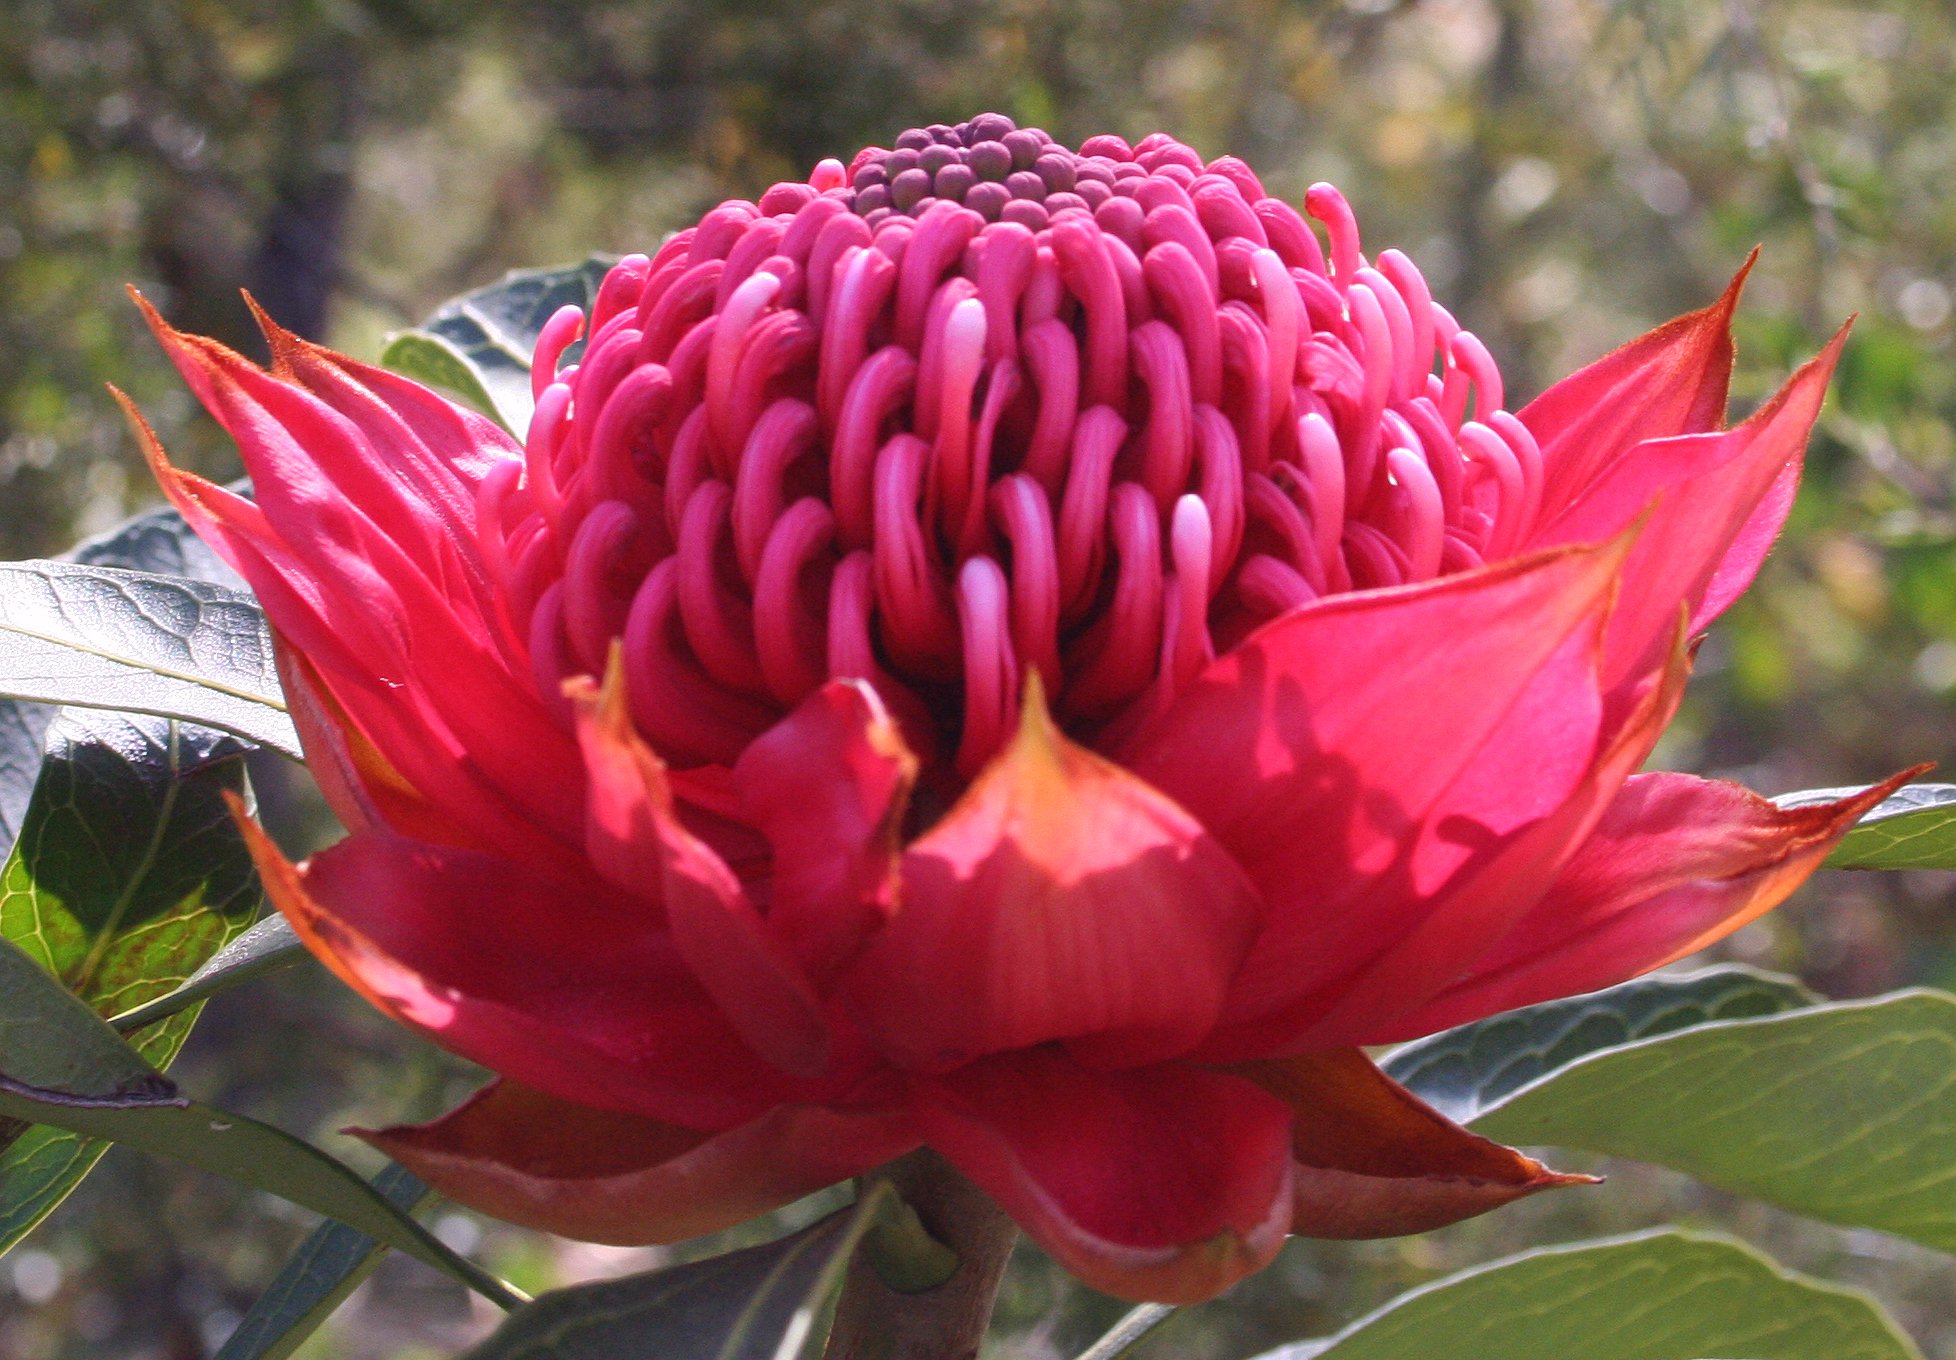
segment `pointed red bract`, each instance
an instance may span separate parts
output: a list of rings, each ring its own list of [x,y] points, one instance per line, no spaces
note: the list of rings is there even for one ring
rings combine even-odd
[[[1540,445],[1546,474],[1545,501],[1551,505],[1570,503],[1645,441],[1715,430],[1723,424],[1734,353],[1730,325],[1741,291],[1759,253],[1754,249],[1716,304],[1670,321],[1550,387],[1518,413]]]
[[[1612,621],[1607,676],[1611,685],[1633,682],[1648,674],[1683,604],[1695,629],[1702,628],[1731,597],[1734,576],[1749,579],[1759,559],[1734,558],[1739,551],[1763,553],[1784,507],[1768,498],[1784,490],[1784,474],[1797,466],[1847,334],[1844,327],[1818,356],[1800,369],[1770,401],[1739,426],[1720,434],[1689,435],[1646,442],[1596,480],[1536,535],[1539,543],[1586,542],[1639,523],[1638,541],[1625,568],[1622,601]],[[1716,600],[1708,592],[1719,572],[1727,577]]]
[[[1581,637],[1603,616],[1627,543],[1553,554],[1388,595],[1360,595],[1309,606],[1260,631],[1211,666],[1161,722],[1146,730],[1121,753],[1126,765],[1189,809],[1247,870],[1269,905],[1269,922],[1233,988],[1228,1019],[1238,1024],[1289,1009],[1357,968],[1409,926],[1462,860],[1463,832],[1478,839],[1509,834],[1565,798],[1588,764],[1586,747],[1595,741],[1595,681]],[[1563,727],[1563,745],[1525,776],[1476,787],[1476,762],[1513,756],[1490,746],[1525,698],[1534,714]]]
[[[988,1054],[1059,1041],[1093,1065],[1130,1065],[1186,1053],[1214,1027],[1229,983],[1263,920],[1261,904],[1239,868],[1186,812],[1133,776],[1070,742],[1054,728],[1035,686],[1023,707],[1018,735],[935,827],[909,847],[902,864],[903,907],[851,970],[846,985],[883,1047],[905,1067],[941,1073]]]
[[[884,1111],[784,1105],[721,1133],[700,1132],[627,1113],[576,1105],[502,1079],[442,1118],[424,1125],[357,1133],[446,1196],[513,1223],[584,1240],[620,1245],[667,1243],[720,1231],[874,1167],[914,1147],[918,1139],[906,1115]]]
[[[1612,985],[1695,953],[1773,908],[1811,874],[1859,817],[1921,769],[1907,771],[1847,799],[1784,810],[1734,784],[1671,774],[1649,774],[1632,777],[1547,895],[1478,964],[1473,973],[1420,1011],[1389,1027],[1374,1042],[1413,1037],[1511,1008]]]
[[[897,910],[901,825],[918,765],[873,689],[860,681],[831,681],[746,749],[732,774],[743,809],[765,836],[772,857],[769,921],[811,974],[827,982],[858,953],[871,934]],[[804,778],[810,769],[824,772],[819,782]]]
[[[614,657],[602,690],[585,679],[568,684],[588,774],[587,847],[597,870],[664,907],[672,944],[748,1044],[775,1064],[798,1076],[818,1076],[829,1064],[829,1037],[820,1002],[790,952],[765,923],[725,861],[679,823],[663,764],[634,733],[625,705],[622,674]]]
[[[311,950],[379,1009],[472,1059],[564,1099],[710,1129],[750,1119],[799,1088],[745,1047],[661,933],[634,928],[657,907],[611,890],[594,876],[557,876],[485,854],[411,842],[382,832],[353,835],[299,867],[291,865],[256,825],[240,820],[268,894]]]
[[[1531,1158],[1466,1130],[1424,1104],[1385,1075],[1359,1049],[1327,1049],[1287,1059],[1251,1064],[1234,1070],[1292,1106],[1293,1232],[1332,1239],[1388,1237],[1429,1231],[1547,1189],[1595,1181],[1593,1177],[1555,1173]]]
[[[1207,1298],[1270,1261],[1283,1242],[1291,1217],[1290,1111],[1283,1103],[1242,1078],[1173,1063],[1120,1072],[1090,1072],[1049,1049],[1035,1049],[1007,1058],[987,1060],[919,1086],[917,1115],[926,1139],[1010,1213],[1040,1246],[1088,1284],[1124,1297],[1187,1303]]]
[[[1786,896],[1880,793],[1787,813],[1728,785],[1633,774],[1676,709],[1696,633],[1743,591],[1783,523],[1841,336],[1737,429],[1722,428],[1741,272],[1716,304],[1652,331],[1509,414],[1500,370],[1397,250],[1366,254],[1350,204],[1322,183],[1293,212],[1230,158],[1208,164],[1166,136],[1074,149],[991,114],[733,203],[609,271],[590,308],[553,315],[536,341],[533,419],[521,443],[414,383],[303,341],[262,316],[271,369],[146,315],[192,390],[239,442],[256,502],[171,467],[141,416],[130,417],[164,492],[263,601],[300,738],[350,838],[297,867],[246,823],[268,891],[308,945],[363,996],[504,1079],[442,1121],[372,1137],[451,1196],[517,1221],[614,1242],[658,1241],[719,1228],[925,1143],[953,1162],[1083,1280],[1126,1297],[1199,1301],[1270,1260],[1287,1230],[1337,1237],[1418,1231],[1572,1180],[1457,1128],[1386,1079],[1356,1048],[1628,977],[1711,941]],[[922,198],[915,155],[942,161]]]

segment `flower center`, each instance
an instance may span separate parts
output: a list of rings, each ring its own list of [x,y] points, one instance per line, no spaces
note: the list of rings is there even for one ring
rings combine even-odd
[[[1081,741],[1107,741],[1167,703],[1214,657],[1261,623],[1323,595],[1427,579],[1509,553],[1533,521],[1540,495],[1539,452],[1503,402],[1501,379],[1484,346],[1433,301],[1417,268],[1396,250],[1365,260],[1350,206],[1327,184],[1305,198],[1329,245],[1233,157],[1207,162],[1172,139],[1095,137],[1073,152],[996,114],[918,130],[746,202],[723,203],[651,256],[627,256],[608,274],[592,307],[582,363],[558,369],[587,319],[568,308],[546,325],[535,355],[536,412],[521,459],[483,484],[485,549],[547,696],[570,674],[601,671],[613,639],[622,639],[634,720],[674,765],[722,764],[831,675],[869,679],[925,759],[967,778],[1010,734],[1027,672],[1038,671],[1060,722]]]

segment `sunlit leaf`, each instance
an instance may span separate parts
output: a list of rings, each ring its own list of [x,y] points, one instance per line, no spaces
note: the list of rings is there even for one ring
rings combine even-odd
[[[217,992],[272,971],[300,963],[311,957],[284,916],[274,915],[262,919],[220,949],[178,987],[144,1003],[113,1015],[110,1023],[125,1035],[175,1014]]]
[[[112,1014],[170,994],[252,923],[261,896],[249,858],[222,798],[247,793],[242,745],[225,734],[154,718],[65,709],[48,730],[48,753],[19,838],[0,878],[0,932],[98,1014]],[[85,1176],[106,1147],[70,1130],[12,1126],[0,1132],[0,1251],[17,1242]],[[166,1069],[189,1033],[195,1013],[180,1006],[132,1040],[149,1064]]]
[[[8,1001],[0,1011],[0,1116],[57,1127],[181,1160],[280,1197],[345,1224],[435,1267],[506,1307],[521,1301],[514,1291],[450,1249],[344,1165],[308,1144],[263,1123],[188,1099],[87,1007],[14,945],[0,941],[0,992]]]
[[[1705,1023],[1774,1014],[1813,1003],[1817,999],[1794,980],[1728,964],[1691,974],[1647,976],[1603,991],[1545,1003],[1501,1014],[1401,1046],[1381,1063],[1387,1073],[1453,1119],[1465,1122],[1513,1091],[1587,1054]]]
[[[1716,1236],[1665,1231],[1534,1251],[1472,1269],[1404,1294],[1328,1341],[1303,1343],[1268,1353],[1262,1360],[1525,1360],[1692,1360],[1709,1355],[1745,1356],[1757,1360],[1921,1360],[1921,1353],[1872,1299],[1862,1293],[1788,1272],[1746,1244]]]
[[[1926,869],[1956,869],[1956,784],[1911,784],[1902,788],[1864,815],[1828,856],[1827,865],[1836,868],[1883,870]],[[1859,791],[1855,788],[1805,790],[1774,799],[1782,807],[1796,807],[1831,801]]]
[[[0,564],[0,693],[28,700],[176,717],[220,728],[301,759],[297,735],[284,706],[264,612],[248,592],[187,578],[52,561]]]
[[[313,1231],[245,1315],[212,1360],[286,1360],[376,1268],[388,1249],[384,1244],[341,1223],[328,1220]],[[436,1194],[405,1169],[392,1162],[370,1183],[378,1194],[404,1212],[413,1213],[435,1201]]]
[[[888,1207],[893,1193],[884,1185],[859,1204],[776,1241],[686,1265],[547,1293],[511,1316],[492,1337],[467,1354],[464,1360],[636,1360],[649,1355],[684,1357],[688,1360],[793,1360],[809,1341],[816,1323],[841,1281],[854,1245]]]
[[[533,407],[530,380],[530,359],[538,333],[552,314],[567,304],[589,310],[611,261],[595,257],[576,266],[515,271],[496,284],[444,303],[423,325],[391,337],[380,358],[385,366],[468,399],[520,437],[527,429]]]
[[[1948,1251],[1956,1248],[1956,995],[1913,990],[1868,1001],[1820,1005],[1762,1018],[1717,1022],[1590,1054],[1495,1102],[1471,1122],[1476,1131],[1504,1142],[1591,1150],[1660,1164],[1793,1211],[1845,1225],[1879,1229]]]

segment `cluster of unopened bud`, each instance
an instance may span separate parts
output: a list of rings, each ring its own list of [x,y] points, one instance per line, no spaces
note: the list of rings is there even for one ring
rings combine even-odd
[[[1035,231],[1045,228],[1054,215],[1069,209],[1091,212],[1116,195],[1121,180],[1145,177],[1151,168],[1135,161],[1128,145],[1117,137],[1093,137],[1076,154],[1038,128],[1018,128],[1003,115],[987,114],[955,126],[941,124],[907,130],[895,139],[895,149],[870,148],[858,154],[849,168],[851,207],[874,225],[892,213],[919,217],[938,201],[953,201],[977,212],[989,222],[1011,221]]]

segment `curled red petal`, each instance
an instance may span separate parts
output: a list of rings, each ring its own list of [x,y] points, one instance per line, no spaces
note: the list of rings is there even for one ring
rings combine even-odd
[[[1239,868],[1185,811],[1138,779],[1068,740],[1054,728],[1036,685],[1029,687],[1017,734],[943,819],[904,853],[901,912],[873,940],[848,976],[849,995],[880,1043],[901,1065],[940,1072],[982,1055],[1064,1039],[1080,1057],[1105,1065],[1136,1064],[1187,1051],[1214,1025],[1228,984],[1261,922],[1261,904]]]
[[[428,1124],[357,1133],[449,1198],[502,1220],[581,1240],[621,1245],[675,1242],[725,1229],[864,1172],[909,1150],[919,1141],[906,1118],[896,1113],[786,1104],[723,1132],[702,1132],[630,1114],[570,1103],[503,1079],[483,1089],[455,1110]]]
[[[1475,1134],[1439,1114],[1381,1072],[1358,1048],[1319,1051],[1232,1069],[1285,1102],[1293,1112],[1294,1201],[1292,1231],[1298,1235],[1337,1239],[1389,1237],[1423,1232],[1472,1217],[1542,1190],[1595,1181],[1593,1177],[1557,1173],[1519,1152]]]
[[[1281,1246],[1291,1217],[1290,1111],[1282,1102],[1242,1078],[1173,1063],[1109,1073],[1089,1071],[1049,1048],[984,1061],[945,1077],[918,1083],[916,1114],[927,1141],[981,1187],[1053,1257],[1090,1286],[1126,1298],[1188,1303],[1209,1298],[1267,1264]]]
[[[1520,421],[1533,433],[1542,451],[1545,513],[1570,502],[1642,441],[1714,430],[1723,423],[1733,357],[1730,323],[1745,281],[1758,256],[1754,250],[1714,305],[1671,320],[1553,385],[1519,412]]]
[[[1856,820],[1919,770],[1910,770],[1838,802],[1784,810],[1738,785],[1666,773],[1638,775],[1627,782],[1590,836],[1537,906],[1508,932],[1466,978],[1374,1037],[1379,1042],[1406,1039],[1534,1002],[1610,986],[1696,952],[1778,905],[1813,872]]]
[[[1476,823],[1510,829],[1552,809],[1582,771],[1584,733],[1593,744],[1595,677],[1570,641],[1591,631],[1606,610],[1628,543],[1619,542],[1553,552],[1415,587],[1338,597],[1301,608],[1262,629],[1209,667],[1165,715],[1119,754],[1127,768],[1190,810],[1247,871],[1269,905],[1269,919],[1231,996],[1229,1015],[1239,1021],[1278,1011],[1353,973],[1381,947],[1376,921],[1414,916],[1460,860],[1445,838],[1462,827],[1449,820],[1454,795]],[[1566,714],[1578,760],[1518,764],[1496,742],[1524,702],[1553,719]],[[1473,772],[1488,759],[1504,776],[1479,782]]]
[[[704,1128],[739,1124],[802,1090],[746,1047],[684,965],[649,905],[591,875],[561,874],[476,851],[427,844],[376,831],[357,833],[298,867],[288,862],[260,827],[234,809],[268,894],[310,950],[343,980],[390,1017],[421,1030],[454,1052],[561,1098]]]
[[[821,1073],[829,1060],[829,1034],[820,1002],[792,954],[768,926],[725,861],[679,822],[663,764],[631,726],[619,653],[614,649],[602,689],[583,676],[566,683],[587,772],[586,842],[593,866],[603,875],[663,905],[674,946],[749,1045],[789,1072],[808,1077]]]
[[[871,687],[862,681],[832,679],[746,748],[733,769],[734,784],[744,811],[765,835],[772,849],[768,918],[771,925],[815,978],[825,981],[854,957],[869,934],[896,910],[901,825],[918,767],[898,728]]]

